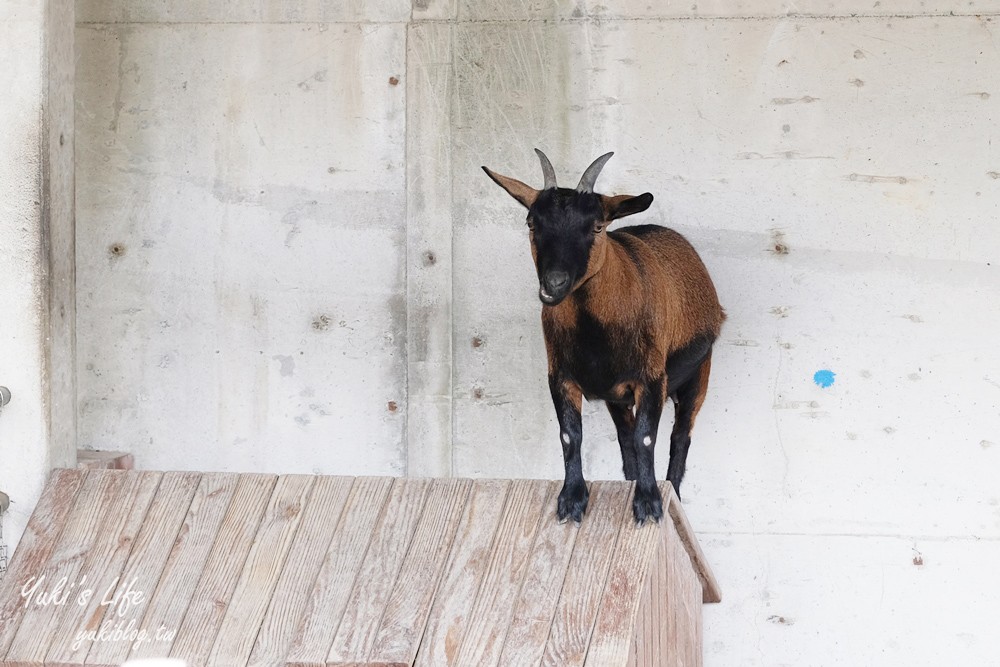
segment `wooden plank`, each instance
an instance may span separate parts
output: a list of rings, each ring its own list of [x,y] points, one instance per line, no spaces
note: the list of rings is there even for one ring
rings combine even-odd
[[[560,593],[579,532],[579,526],[574,522],[556,522],[554,509],[560,486],[553,483],[549,497],[544,502],[545,511],[528,567],[519,602],[515,609],[499,661],[499,665],[514,667],[525,665],[537,665],[542,658],[550,631]]]
[[[177,630],[180,626],[194,591],[200,579],[223,520],[230,505],[239,480],[239,475],[228,473],[203,474],[179,531],[174,540],[157,584],[148,601],[138,628],[148,634],[147,640],[129,647],[129,658],[168,657]]]
[[[377,523],[367,555],[363,561],[342,619],[327,656],[327,662],[364,662],[370,652],[389,597],[423,509],[427,492],[431,485],[430,480],[396,478],[382,515]]]
[[[284,475],[278,479],[261,523],[247,557],[207,663],[211,667],[232,667],[245,665],[248,661],[276,585],[284,567],[286,558],[299,525],[303,509],[309,498],[315,479],[312,475]]]
[[[703,611],[699,603],[703,603],[703,585],[700,577],[697,577],[698,586],[694,590],[698,596],[688,596],[688,600],[692,600],[696,603],[695,610],[689,617],[692,628],[690,631],[692,639],[691,645],[694,654],[690,664],[699,667],[703,664],[704,656],[704,633],[703,626],[704,618]]]
[[[126,659],[132,642],[127,640],[133,630],[138,633],[149,600],[157,585],[166,562],[201,479],[201,473],[185,472],[169,472],[164,474],[117,585],[112,599],[121,601],[104,614],[97,641],[93,642],[84,662],[88,665],[103,665],[115,667]]]
[[[631,523],[631,501],[633,484],[626,482],[594,482],[591,487],[590,509],[580,528],[576,546],[571,557],[541,664],[553,667],[567,667],[584,664],[588,645],[602,598],[612,558],[618,559],[617,546],[618,537],[623,527]]]
[[[327,655],[354,586],[358,570],[372,539],[374,529],[383,511],[392,483],[390,478],[361,478],[356,479],[314,585],[303,610],[302,621],[291,644],[287,659],[290,665],[325,667]]]
[[[283,664],[296,630],[304,614],[305,601],[313,587],[341,517],[354,480],[349,477],[322,476],[317,478],[311,495],[305,507],[284,567],[263,621],[248,663],[249,667],[272,667]]]
[[[678,655],[676,649],[678,618],[676,601],[679,567],[673,547],[679,544],[675,527],[671,522],[663,527],[660,551],[657,555],[659,562],[654,565],[648,588],[650,595],[650,605],[646,620],[647,630],[642,638],[643,645],[656,644],[652,647],[656,650],[643,665],[651,665],[653,657],[660,657],[662,662],[669,664],[677,659]],[[689,561],[681,545],[682,555],[685,559],[683,565],[689,568]]]
[[[694,532],[671,485],[665,484],[660,487],[664,490],[663,496],[668,508],[668,514],[675,524],[678,534],[703,585],[703,603],[717,603],[721,601],[721,590],[710,568]]]
[[[596,619],[585,664],[594,667],[613,667],[626,665],[629,657],[637,615],[643,592],[647,586],[664,526],[651,523],[639,526],[627,520],[619,534],[614,556],[603,591],[601,606]]]
[[[704,585],[674,520],[663,524],[660,543],[638,615],[629,665],[633,667],[648,665],[667,665],[675,667],[690,667],[702,664],[701,626]],[[664,486],[662,490],[665,499],[672,503],[678,502],[671,489]]]
[[[551,495],[552,486],[557,483],[529,480],[516,480],[512,484],[504,510],[504,516],[495,539],[493,552],[474,605],[469,615],[459,654],[458,664],[493,665],[498,661],[506,635],[506,631],[526,575],[532,549],[543,515],[548,526],[552,523],[545,500]]]
[[[683,665],[680,643],[684,640],[681,630],[683,619],[683,612],[679,607],[679,588],[682,583],[682,570],[686,570],[697,579],[691,567],[689,558],[676,532],[676,526],[671,524],[665,527],[661,544],[660,565],[655,568],[651,583],[656,589],[654,601],[657,605],[650,611],[655,615],[656,625],[663,630],[658,639],[667,662],[677,665]],[[702,613],[699,606],[697,613]]]
[[[432,607],[414,664],[420,667],[436,667],[456,664],[466,619],[471,610],[486,570],[511,483],[505,480],[474,480],[472,485],[445,572]]]
[[[223,520],[199,581],[170,650],[170,657],[181,658],[194,665],[202,665],[207,662],[244,564],[249,553],[277,479],[277,475],[259,474],[241,474],[230,505]]]
[[[73,509],[78,507],[77,498],[87,473],[79,470],[56,469],[50,475],[18,546],[11,559],[6,574],[0,581],[0,662],[6,656],[19,627],[26,608],[21,592],[26,585],[30,589],[37,577],[41,576]]]
[[[86,585],[85,580],[81,585],[82,567],[87,553],[97,539],[109,507],[113,507],[127,481],[134,482],[135,476],[127,478],[127,473],[109,474],[105,472],[89,471],[80,489],[57,545],[33,586],[36,592],[28,599],[21,623],[6,656],[7,661],[14,663],[39,664],[43,662],[49,647],[55,637],[56,630],[71,604],[75,608],[77,596]],[[42,598],[43,594],[53,594],[48,599]]]
[[[46,663],[74,665],[83,663],[110,605],[105,605],[117,585],[153,498],[162,479],[162,472],[106,470],[96,474],[126,476],[126,484],[113,505],[104,508],[105,515],[96,539],[86,555],[81,572],[86,578],[85,590],[91,594],[86,601],[79,597],[75,613],[65,613],[54,634],[54,639],[46,658]]]
[[[643,667],[655,665],[673,665],[676,655],[670,638],[675,626],[670,620],[670,612],[673,606],[673,574],[676,564],[669,556],[668,538],[676,533],[671,522],[665,522],[660,525],[661,537],[637,613],[627,665],[631,667]]]
[[[674,664],[680,667],[693,667],[702,665],[701,625],[704,588],[698,573],[691,565],[689,554],[678,533],[671,532],[669,541],[670,557],[673,567],[671,571],[673,581],[670,591],[670,614],[668,619],[672,631],[670,641],[675,653]]]
[[[416,528],[413,540],[387,603],[384,615],[374,641],[368,664],[377,663],[410,665],[415,657],[440,578],[446,564],[471,486],[471,480],[437,479],[428,493],[424,511]]]
[[[82,450],[77,450],[77,467],[81,469],[129,470],[134,469],[134,460],[132,454],[123,452],[111,451]]]

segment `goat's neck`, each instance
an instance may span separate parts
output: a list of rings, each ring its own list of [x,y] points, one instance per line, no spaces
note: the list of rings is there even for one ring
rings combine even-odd
[[[599,258],[575,294],[578,308],[592,314],[599,320],[612,320],[626,316],[632,310],[629,306],[642,292],[637,271],[626,250],[618,240],[608,236],[603,245],[603,257]]]

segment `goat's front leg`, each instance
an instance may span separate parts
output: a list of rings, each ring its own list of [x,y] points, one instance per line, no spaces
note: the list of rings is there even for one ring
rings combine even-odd
[[[577,522],[581,522],[589,500],[589,492],[583,479],[581,454],[582,436],[582,421],[581,414],[582,392],[575,383],[550,374],[549,379],[550,389],[560,428],[560,438],[564,457],[565,473],[564,484],[558,498],[557,517],[561,521],[571,518]]]
[[[628,404],[607,402],[607,408],[616,427],[623,464],[623,472],[626,480],[637,480],[637,467],[636,452],[634,444],[634,431],[635,417],[632,411],[632,406]]]
[[[666,396],[667,379],[664,375],[643,387],[636,399],[636,407],[633,444],[635,449],[638,472],[633,505],[634,516],[637,523],[642,523],[647,519],[658,521],[663,517],[662,498],[657,484],[654,467],[654,453],[659,422]]]

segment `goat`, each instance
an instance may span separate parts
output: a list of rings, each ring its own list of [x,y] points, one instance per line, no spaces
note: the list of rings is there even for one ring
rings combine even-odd
[[[637,523],[663,518],[662,500],[654,470],[654,451],[661,412],[668,396],[676,404],[667,477],[679,495],[695,419],[704,401],[708,385],[712,347],[726,317],[707,269],[691,244],[679,232],[657,225],[632,226],[608,233],[607,226],[615,220],[645,211],[653,200],[652,194],[607,196],[594,193],[595,180],[612,153],[601,156],[587,168],[575,189],[557,187],[553,165],[537,148],[545,181],[541,191],[482,167],[489,177],[526,208],[532,257],[538,274],[542,324],[548,363],[548,382],[560,429],[565,469],[564,483],[557,501],[557,519],[581,521],[589,500],[581,462],[582,429],[581,398],[604,400],[617,430],[625,479],[636,481],[632,510]]]

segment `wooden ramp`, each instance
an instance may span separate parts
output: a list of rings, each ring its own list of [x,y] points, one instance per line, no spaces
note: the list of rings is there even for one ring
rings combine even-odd
[[[388,666],[587,665],[697,665],[701,663],[701,603],[719,600],[717,587],[670,486],[663,484],[670,520],[637,528],[631,517],[631,483],[598,481],[591,486],[591,505],[582,525],[557,523],[553,512],[560,483],[544,481],[378,478],[105,470],[58,470],[53,473],[0,587],[0,667],[118,665],[132,657],[177,657],[196,667],[372,665]]]

